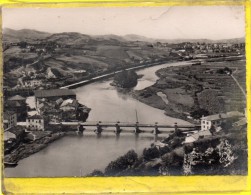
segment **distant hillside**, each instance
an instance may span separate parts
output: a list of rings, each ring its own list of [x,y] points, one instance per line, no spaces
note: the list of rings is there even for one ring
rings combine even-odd
[[[245,38],[244,37],[242,38],[226,39],[217,40],[203,39],[167,39],[169,40],[161,39],[156,40],[160,42],[174,43],[174,44],[185,42],[195,43],[198,42],[203,43],[201,42],[208,43],[243,43],[245,42]]]
[[[27,41],[27,46],[31,45],[31,47],[20,47],[20,45],[10,44],[6,44],[4,50],[4,72],[6,77],[5,82],[9,83],[12,88],[18,79],[23,76],[23,72],[35,72],[38,74],[42,74],[49,78],[60,78],[64,76],[68,78],[67,82],[74,82],[80,79],[87,78],[91,76],[100,74],[104,72],[110,72],[123,69],[127,67],[131,67],[136,65],[166,62],[180,57],[170,55],[170,47],[155,47],[155,45],[150,43],[163,42],[171,44],[186,42],[209,42],[213,43],[218,42],[206,39],[196,39],[192,40],[188,39],[166,40],[158,40],[133,34],[124,36],[111,35],[101,35],[97,36],[89,35],[73,32],[65,32],[52,34],[38,31],[25,29],[21,30],[4,29],[3,34],[3,40],[7,42],[12,43],[23,41]],[[222,41],[231,43],[236,42],[243,42],[245,39],[232,39]],[[12,78],[15,82],[10,81]],[[34,47],[33,43],[37,43]]]
[[[156,39],[154,39],[138,35],[133,34],[129,34],[122,37],[128,41],[137,41],[148,42],[152,42],[150,43],[155,42],[156,42]]]
[[[195,42],[216,43],[220,42],[233,43],[241,43],[245,42],[245,38],[244,37],[240,38],[228,39],[217,40],[203,39],[155,39],[139,35],[133,34],[129,34],[124,36],[112,35],[114,34],[106,35],[87,35],[75,32],[67,32],[51,34],[52,33],[43,32],[35,30],[28,29],[16,30],[15,30],[7,28],[3,29],[3,41],[9,42],[32,41],[39,39],[45,39],[46,37],[46,41],[55,41],[59,43],[64,43],[68,42],[68,44],[79,44],[86,43],[90,41],[110,41],[115,40],[119,42],[124,42],[131,41],[129,42],[137,41],[154,43],[155,42],[171,43],[172,44],[185,42],[189,42],[193,43]]]
[[[62,32],[64,33],[59,33],[53,34],[45,39],[47,40],[45,41],[51,41],[56,42],[61,44],[64,43],[71,44],[71,45],[75,44],[79,44],[89,42],[87,41],[91,39],[91,36],[74,32]]]
[[[30,40],[43,39],[51,35],[50,33],[38,31],[29,29],[15,30],[7,28],[3,29],[3,41],[10,42],[15,42],[26,41]]]
[[[127,40],[123,37],[117,35],[111,34],[107,35],[96,35],[92,37],[102,40],[115,40],[123,42],[127,41],[129,40]]]

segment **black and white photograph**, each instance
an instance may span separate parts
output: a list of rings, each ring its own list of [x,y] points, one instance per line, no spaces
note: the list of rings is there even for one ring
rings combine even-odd
[[[10,178],[63,177],[159,176],[224,175],[247,175],[247,134],[246,87],[245,22],[245,6],[156,6],[154,7],[110,7],[28,8],[2,8],[3,92],[3,122],[4,168],[3,175]]]

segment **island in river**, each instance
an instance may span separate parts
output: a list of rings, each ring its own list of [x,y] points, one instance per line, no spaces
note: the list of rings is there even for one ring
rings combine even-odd
[[[120,88],[132,88],[136,86],[137,84],[138,77],[137,73],[133,70],[124,70],[120,72],[115,74],[113,80],[114,81],[110,84],[113,86],[116,86]]]
[[[170,158],[172,158],[177,159],[175,155],[173,154],[169,154],[170,150],[174,150],[177,149],[180,153],[178,154],[182,154],[183,149],[181,148],[184,148],[179,144],[182,144],[182,140],[185,138],[183,137],[180,139],[172,139],[177,141],[177,148],[176,146],[172,146],[172,148],[167,149],[169,150],[168,155],[167,153],[161,153],[161,157],[165,154],[167,154],[166,156],[170,156]],[[90,94],[90,97],[92,100],[94,97],[101,98],[101,96],[96,96],[96,94],[95,93],[89,94],[86,94],[86,91],[82,91],[78,96],[78,98],[83,98],[83,102],[81,103],[84,103]],[[149,158],[147,156],[146,159],[144,161],[144,166],[146,166],[146,168],[142,168],[142,172],[143,171],[148,167],[152,167],[150,166],[153,162],[153,160],[154,154],[153,157]],[[171,67],[166,69],[166,73],[168,73],[171,69],[174,70],[178,71],[184,68],[185,69],[195,68],[192,66],[183,66],[181,67]],[[106,115],[100,113],[100,109],[97,113],[94,108],[90,114],[91,119],[93,119],[93,115],[101,117],[105,120]],[[164,97],[163,94],[165,94],[166,93],[160,90],[158,91],[156,91],[156,93],[159,99],[160,100],[164,102],[164,101],[162,98]],[[154,146],[153,149],[150,149],[147,147],[145,154],[142,155],[144,155],[155,153],[156,150]],[[138,164],[130,164],[129,162],[129,166],[133,166],[136,168],[136,166],[139,170],[141,166],[137,166],[141,164],[143,167],[143,164],[136,160],[131,162],[138,162]],[[180,155],[179,159],[177,162],[176,160],[172,161],[172,163],[176,163],[178,162],[182,164],[179,164],[179,168],[182,167],[183,161],[180,159],[182,159],[182,155]],[[148,89],[149,88],[155,87],[156,84],[152,85],[154,86],[149,86],[145,89],[138,90],[138,92],[140,92]],[[107,89],[108,85],[101,88],[100,87],[99,91],[103,91],[103,90]],[[158,165],[154,171],[155,175],[156,173],[156,171],[160,169],[159,163]],[[220,145],[220,137],[217,141],[217,144],[213,147]],[[132,156],[134,158],[136,157],[132,151],[128,156]],[[99,100],[98,98],[96,102],[95,100],[93,103],[95,106]],[[106,110],[109,109],[109,105],[107,105],[108,106],[102,109]],[[115,173],[113,175],[120,175],[120,171]],[[170,99],[167,94],[167,96],[166,96],[169,104],[170,100]],[[143,173],[139,173],[142,174],[150,174],[150,172],[145,172]],[[167,144],[171,144],[169,143],[173,141],[169,141],[171,140],[167,141]],[[160,70],[156,73],[158,74],[159,71],[163,71],[165,68]],[[157,156],[159,158],[160,156],[160,154],[158,151],[157,153],[159,156]],[[141,155],[137,154],[139,156],[136,158],[141,158]],[[241,150],[241,152],[245,145],[243,145]],[[164,168],[162,174],[164,174],[165,173]],[[121,103],[120,102],[117,104],[121,106]],[[88,104],[88,106],[92,108],[93,107]],[[126,173],[121,173],[122,176],[122,174],[126,175]],[[157,94],[159,94],[163,96],[161,97]],[[123,158],[119,160],[123,160],[126,158]],[[129,167],[125,165],[126,169]],[[161,94],[157,92],[162,92],[162,94]],[[110,96],[110,98],[113,98],[113,96]],[[156,159],[157,162],[157,160],[161,161],[159,160],[161,159]],[[89,93],[90,91],[86,89]],[[164,120],[169,120],[165,118]],[[129,113],[126,113],[127,117],[128,116],[127,114]],[[108,166],[111,167],[112,167],[112,165]],[[109,172],[108,170],[109,175],[111,175]],[[223,75],[221,76],[225,76],[227,75]],[[158,79],[157,84],[159,81]],[[121,118],[121,114],[120,117],[118,118]],[[136,90],[135,94],[137,92]],[[116,95],[116,94],[117,93],[113,94]],[[218,136],[221,137],[221,136],[222,135]],[[179,148],[180,146],[182,147],[180,148]],[[160,166],[162,167],[161,169],[164,167]],[[132,168],[131,172],[133,170]],[[76,89],[79,90],[81,89]],[[127,102],[128,104],[128,99]],[[167,173],[170,174],[172,173]]]

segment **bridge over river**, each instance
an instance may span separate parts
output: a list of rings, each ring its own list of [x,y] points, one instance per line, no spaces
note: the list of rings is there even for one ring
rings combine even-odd
[[[76,126],[76,131],[80,133],[82,133],[85,131],[90,131],[94,132],[98,135],[99,135],[103,132],[113,132],[117,135],[124,132],[129,132],[137,134],[144,133],[151,133],[155,135],[166,133],[169,134],[176,131],[180,130],[181,132],[186,134],[187,133],[195,131],[200,130],[201,125],[179,125],[175,122],[174,125],[160,124],[156,123],[152,124],[143,124],[138,122],[134,123],[124,122],[103,122],[99,121],[97,122],[62,122],[58,123],[54,122],[50,122],[50,125],[72,126]]]

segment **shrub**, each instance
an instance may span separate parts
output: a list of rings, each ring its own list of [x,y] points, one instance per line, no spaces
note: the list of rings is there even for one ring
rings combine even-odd
[[[156,158],[158,158],[160,156],[160,152],[159,151],[156,147],[151,147],[153,148],[147,148],[149,149],[145,148],[143,151],[143,156],[145,160],[150,160]]]
[[[126,169],[131,167],[138,159],[138,157],[135,151],[133,150],[128,151],[125,155],[120,157],[116,160],[111,162],[105,169],[105,175],[114,175],[118,174],[122,171],[126,170]]]
[[[190,113],[191,117],[193,117],[195,119],[199,119],[203,116],[208,116],[209,114],[209,112],[207,110],[203,109],[199,109],[197,110],[196,110]]]
[[[137,76],[136,72],[132,71],[128,71],[124,70],[124,71],[117,73],[114,77],[114,82],[118,87],[127,88],[131,88],[136,86],[137,84],[138,74]]]

